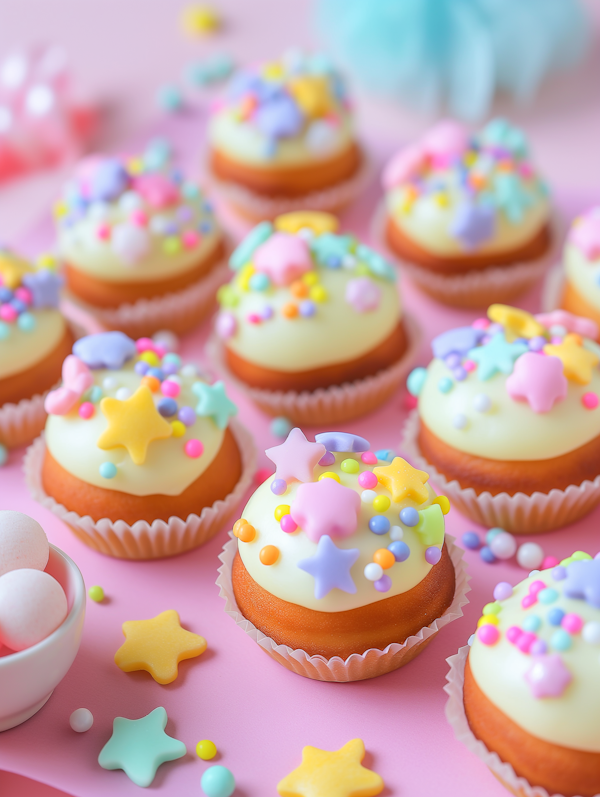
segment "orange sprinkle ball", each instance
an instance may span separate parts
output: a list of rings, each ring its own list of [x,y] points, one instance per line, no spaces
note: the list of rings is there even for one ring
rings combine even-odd
[[[161,384],[159,379],[153,376],[144,376],[141,381],[142,384],[147,386],[153,393],[158,392]]]
[[[244,542],[248,543],[253,541],[256,535],[256,529],[243,518],[235,522],[233,529],[234,536]]]
[[[380,565],[384,570],[388,569],[394,565],[396,560],[394,554],[387,549],[379,549],[373,554],[373,559],[375,563]]]
[[[309,291],[308,285],[304,282],[300,280],[297,280],[290,285],[290,290],[293,296],[297,298],[303,298],[307,296]]]
[[[271,545],[267,545],[261,549],[259,556],[261,563],[268,566],[272,565],[276,563],[279,557],[279,549],[275,546]]]
[[[299,311],[297,306],[294,302],[289,302],[284,305],[281,309],[282,315],[287,318],[290,319],[297,317]]]

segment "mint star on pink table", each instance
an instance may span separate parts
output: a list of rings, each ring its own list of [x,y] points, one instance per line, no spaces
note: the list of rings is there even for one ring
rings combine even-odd
[[[600,209],[594,208],[592,211],[581,217],[572,227],[569,237],[570,242],[583,252],[586,257],[591,260],[600,258]]]
[[[336,538],[345,538],[350,536],[356,531],[361,502],[358,493],[342,485],[332,478],[324,478],[316,483],[301,484],[291,505],[290,514],[295,522],[313,542],[318,542],[322,536],[327,535]]]
[[[350,573],[351,568],[358,558],[360,553],[358,549],[339,549],[328,535],[323,535],[319,540],[316,554],[312,557],[299,561],[297,567],[313,576],[315,580],[315,599],[323,599],[332,589],[336,588],[351,594],[356,594],[356,586]]]
[[[509,376],[506,382],[506,388],[509,395],[516,400],[527,400],[534,413],[542,413],[549,412],[557,401],[564,399],[567,394],[568,384],[563,372],[563,365],[559,357],[549,356],[530,352],[523,355],[516,360],[513,373]]]
[[[310,443],[299,428],[294,428],[290,432],[285,442],[280,445],[266,450],[265,454],[276,466],[275,478],[288,482],[294,479],[303,482],[312,482],[314,468],[326,452],[325,446],[319,443]]]
[[[254,251],[253,265],[257,272],[267,274],[275,285],[286,286],[313,268],[312,258],[307,243],[301,238],[295,235],[281,232],[276,232]]]
[[[572,675],[559,654],[533,656],[533,663],[524,675],[534,698],[560,697],[572,680]]]

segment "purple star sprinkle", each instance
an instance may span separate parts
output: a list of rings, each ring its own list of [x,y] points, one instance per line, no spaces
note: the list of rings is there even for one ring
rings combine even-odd
[[[311,575],[315,580],[315,599],[323,599],[332,589],[337,588],[347,593],[356,594],[356,586],[350,573],[350,569],[355,563],[360,553],[358,549],[339,549],[328,535],[323,535],[319,541],[316,554],[312,557],[299,561],[297,567]]]
[[[57,307],[59,303],[59,293],[64,281],[62,277],[47,269],[42,269],[33,273],[28,273],[23,276],[23,284],[28,288],[32,295],[33,303],[33,307],[37,308],[52,307]]]
[[[567,567],[567,574],[563,584],[563,593],[566,597],[584,600],[590,605],[596,608],[600,608],[600,560],[595,559],[593,560],[582,560],[571,562]]]
[[[439,335],[432,340],[431,345],[434,357],[439,359],[444,360],[451,355],[464,355],[476,346],[484,335],[484,330],[478,329],[471,326],[466,326],[449,330]]]
[[[118,331],[112,331],[84,337],[75,342],[72,353],[85,363],[89,368],[96,369],[104,368],[111,369],[120,369],[130,359],[136,355],[137,351],[135,342],[123,333]]]
[[[370,448],[370,444],[366,439],[354,434],[342,432],[326,432],[315,435],[315,441],[324,445],[327,451],[341,453],[356,453],[368,451]]]

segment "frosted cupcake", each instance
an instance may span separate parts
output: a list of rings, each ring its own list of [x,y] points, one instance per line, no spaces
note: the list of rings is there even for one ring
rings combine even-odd
[[[344,82],[327,57],[320,54],[309,55],[294,51],[287,53],[279,60],[245,68],[234,76],[223,98],[216,103],[209,125],[210,170],[225,198],[242,213],[256,220],[270,218],[282,212],[307,207],[317,210],[338,210],[355,195],[363,156],[356,139],[351,109]]]
[[[29,443],[43,428],[46,417],[43,405],[43,395],[60,380],[62,362],[70,350],[74,339],[68,324],[58,308],[60,291],[63,281],[52,269],[36,267],[7,250],[0,250],[0,444],[13,447]]]
[[[434,358],[427,369],[418,368],[409,376],[408,389],[418,397],[418,410],[406,427],[405,444],[422,468],[431,468],[432,477],[462,512],[485,525],[503,527],[521,534],[545,531],[568,524],[590,511],[600,499],[600,369],[600,349],[594,341],[598,331],[594,322],[561,312],[533,316],[522,310],[502,305],[491,305],[486,319],[478,319],[473,325],[450,330],[431,341]]]
[[[110,555],[127,558],[151,558],[179,553],[201,544],[217,532],[249,484],[253,463],[252,449],[246,432],[232,420],[237,411],[220,382],[210,385],[198,378],[195,366],[182,364],[180,357],[147,339],[133,340],[116,331],[81,338],[63,364],[63,386],[47,395],[46,405],[49,415],[44,438],[31,447],[27,469],[34,496],[53,509],[86,544]]]
[[[151,335],[158,330],[170,329],[180,335],[193,328],[213,309],[216,291],[223,279],[224,240],[210,204],[194,182],[185,179],[174,165],[166,142],[156,140],[141,156],[133,158],[95,156],[83,160],[55,206],[58,251],[65,262],[67,284],[71,297],[104,326],[138,336]]]
[[[253,229],[231,257],[230,264],[237,276],[218,293],[221,306],[215,328],[222,342],[219,357],[225,368],[263,409],[274,414],[283,414],[301,423],[338,422],[373,410],[394,393],[410,362],[415,341],[414,326],[401,310],[394,269],[379,255],[349,234],[338,234],[336,217],[318,213],[299,212],[278,217],[273,224],[265,221]]]
[[[559,306],[572,313],[592,319],[600,324],[600,207],[593,207],[574,221],[565,244],[563,259],[565,279]]]
[[[388,164],[382,177],[385,194],[384,233],[387,245],[420,288],[444,303],[464,307],[476,307],[510,299],[527,289],[541,276],[552,254],[551,206],[546,186],[531,164],[528,143],[523,133],[503,120],[495,119],[474,135],[454,121],[440,122],[419,140],[401,149]]]
[[[589,797],[600,793],[600,698],[596,677],[600,639],[600,561],[578,551],[552,570],[536,571],[514,588],[507,583],[499,583],[494,590],[494,601],[485,606],[466,661],[464,650],[453,659],[448,688],[452,695],[449,716],[460,738],[486,762],[496,776],[514,793],[528,797],[545,789],[544,794]],[[463,707],[458,705],[464,669]]]

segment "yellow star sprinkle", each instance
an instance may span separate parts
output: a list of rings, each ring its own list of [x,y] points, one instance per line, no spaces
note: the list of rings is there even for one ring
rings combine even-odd
[[[406,460],[397,457],[388,465],[374,468],[373,472],[381,484],[390,491],[394,502],[399,502],[407,498],[413,499],[416,503],[420,504],[426,501],[429,494],[425,484],[429,478],[428,474],[411,466]]]
[[[545,354],[558,357],[562,361],[564,374],[569,380],[585,386],[591,381],[592,370],[599,362],[598,356],[581,345],[581,338],[575,334],[567,334],[560,345],[550,344],[545,345],[543,350]]]
[[[18,258],[13,255],[6,252],[0,252],[0,277],[2,277],[2,284],[11,290],[17,288],[20,284],[23,276],[27,273],[32,273],[35,269],[25,261]]]
[[[381,793],[384,787],[384,783],[380,775],[360,765],[366,752],[362,739],[352,739],[339,750],[330,752],[309,746],[303,748],[301,765],[283,779],[277,786],[280,797],[372,797]]]
[[[166,610],[152,619],[124,622],[122,628],[126,640],[116,653],[114,659],[118,667],[125,672],[145,670],[160,684],[169,684],[178,677],[178,663],[183,660],[199,656],[206,650],[207,644],[203,637],[185,630],[181,627],[178,613],[174,610]]]
[[[98,439],[97,446],[104,451],[119,447],[125,447],[134,463],[139,466],[144,463],[149,443],[155,440],[171,437],[173,430],[171,424],[160,415],[154,404],[151,391],[147,386],[141,385],[131,397],[124,401],[107,397],[101,401],[100,408],[108,422],[108,426]]]
[[[315,211],[298,211],[284,214],[277,217],[274,222],[275,228],[279,231],[293,234],[304,228],[312,230],[315,234],[334,233],[339,229],[339,222],[336,216],[328,213]]]
[[[523,310],[506,305],[500,304],[492,304],[488,310],[488,316],[491,321],[498,323],[505,327],[506,331],[506,337],[509,342],[519,337],[523,337],[528,339],[539,336],[547,336],[547,329],[541,324],[529,313]]]
[[[310,118],[316,118],[325,116],[332,108],[331,97],[327,82],[323,76],[302,76],[291,81],[289,85],[289,89],[306,116]]]

